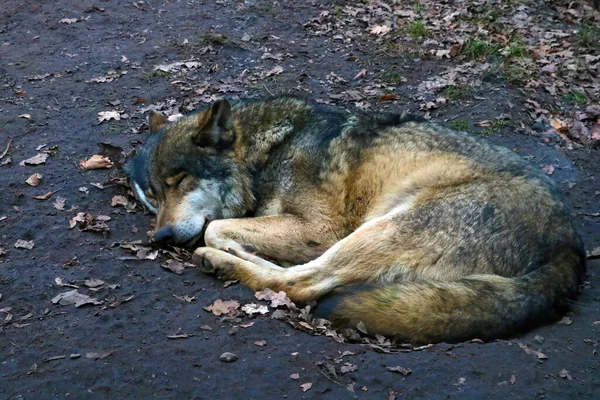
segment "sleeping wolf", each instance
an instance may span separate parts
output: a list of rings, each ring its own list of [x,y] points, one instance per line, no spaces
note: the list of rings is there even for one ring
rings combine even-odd
[[[202,271],[215,273],[222,279],[235,279],[254,290],[283,290],[297,304],[320,300],[315,313],[341,326],[354,326],[362,320],[369,332],[390,335],[416,342],[458,341],[476,337],[489,339],[513,334],[557,317],[575,297],[586,270],[584,246],[556,189],[544,174],[505,148],[495,146],[470,135],[402,115],[342,113],[320,108],[297,98],[282,97],[260,102],[240,102],[233,105],[220,99],[204,110],[171,124],[164,115],[153,112],[149,118],[150,131],[155,134],[126,168],[140,199],[158,204],[155,241],[189,247],[204,241],[205,246],[195,249],[194,261]]]

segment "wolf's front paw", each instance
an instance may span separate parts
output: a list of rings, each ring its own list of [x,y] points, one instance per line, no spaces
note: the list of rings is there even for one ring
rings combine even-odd
[[[195,250],[191,261],[203,272],[216,274],[221,279],[229,279],[236,274],[234,274],[235,268],[231,258],[234,256],[219,250],[207,247],[202,247]]]

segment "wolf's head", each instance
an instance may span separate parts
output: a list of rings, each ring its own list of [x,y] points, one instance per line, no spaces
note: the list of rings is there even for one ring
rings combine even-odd
[[[157,214],[155,241],[191,247],[202,237],[206,226],[211,220],[241,216],[248,210],[252,201],[247,174],[244,167],[235,157],[234,146],[237,129],[234,123],[230,104],[225,100],[218,100],[204,110],[169,124],[167,117],[152,111],[148,119],[150,131],[153,135],[138,155],[124,167],[139,198],[149,209]]]

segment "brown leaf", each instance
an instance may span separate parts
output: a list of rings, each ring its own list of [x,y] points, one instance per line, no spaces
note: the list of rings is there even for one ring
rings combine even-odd
[[[310,382],[308,382],[301,385],[302,392],[306,392],[311,389],[312,385],[312,383]]]
[[[239,302],[234,300],[224,301],[218,299],[212,304],[206,307],[202,307],[207,311],[212,312],[214,315],[219,316],[223,314],[230,314],[235,312],[240,306]]]
[[[46,200],[52,197],[53,194],[57,192],[58,191],[50,191],[42,195],[34,196],[33,197],[34,199],[41,200]]]
[[[260,341],[255,341],[254,344],[260,347],[265,347],[263,346],[267,345],[267,341],[265,340],[258,340]]]
[[[41,183],[42,175],[38,173],[33,173],[26,181],[26,183],[31,186],[34,187],[38,186]]]
[[[71,219],[69,225],[71,229],[75,227],[79,222],[79,227],[80,231],[88,231],[99,232],[104,233],[109,231],[110,229],[106,222],[112,218],[102,215],[95,217],[89,214],[83,212],[79,212],[76,216]]]
[[[18,239],[14,245],[15,248],[29,249],[29,250],[33,249],[34,245],[35,245],[33,240],[29,241]]]
[[[21,161],[19,164],[20,166],[31,165],[37,165],[45,163],[49,155],[45,153],[38,153],[37,155],[25,160]]]
[[[107,157],[99,155],[94,155],[87,160],[80,160],[80,169],[85,170],[103,169],[110,168],[114,165],[112,161]]]
[[[393,101],[398,99],[398,98],[395,94],[391,93],[387,93],[379,97],[378,102],[379,103],[381,103],[387,101]]]
[[[183,263],[178,261],[172,260],[168,260],[163,264],[160,266],[176,274],[181,275],[187,266]]]
[[[383,25],[376,25],[371,28],[370,33],[375,35],[382,36],[386,34],[391,31],[391,27]]]
[[[411,374],[412,372],[412,370],[407,368],[404,368],[399,366],[396,366],[392,367],[386,367],[389,371],[396,372],[397,372],[403,375],[403,376],[407,376]]]
[[[568,125],[566,121],[557,118],[553,118],[549,120],[549,121],[552,127],[553,127],[558,131],[564,131],[568,130]]]
[[[494,123],[490,120],[483,120],[478,122],[474,125],[481,127],[491,127],[493,124]]]
[[[547,175],[552,175],[555,169],[555,167],[551,164],[547,164],[549,165],[545,165],[541,168],[546,172]]]
[[[355,80],[360,78],[364,76],[365,76],[365,75],[367,71],[366,69],[363,69],[361,70],[357,73],[353,79]]]
[[[261,291],[255,293],[255,297],[260,300],[270,301],[270,306],[274,308],[284,305],[290,308],[295,308],[295,304],[289,299],[284,291],[275,292],[268,288]]]
[[[121,206],[126,207],[128,204],[129,203],[126,197],[118,195],[114,196],[113,195],[111,202],[111,206],[115,207],[117,206]]]

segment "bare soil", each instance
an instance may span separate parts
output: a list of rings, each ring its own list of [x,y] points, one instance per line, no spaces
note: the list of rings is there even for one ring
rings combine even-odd
[[[123,185],[92,186],[123,175],[117,168],[82,171],[78,162],[100,152],[99,142],[110,143],[128,153],[146,140],[145,112],[150,106],[171,113],[186,113],[217,97],[260,97],[280,93],[294,93],[342,108],[420,113],[449,126],[465,119],[470,129],[512,149],[542,167],[553,166],[552,177],[563,191],[589,250],[600,247],[600,165],[597,145],[570,146],[562,140],[533,134],[534,120],[525,105],[527,98],[549,105],[555,101],[541,90],[512,84],[500,74],[485,75],[473,92],[420,112],[420,103],[436,100],[417,89],[422,82],[464,62],[460,57],[444,58],[390,49],[370,35],[365,21],[363,36],[349,36],[342,30],[318,33],[344,6],[344,2],[277,1],[52,1],[4,0],[0,8],[0,154],[9,146],[0,166],[0,246],[6,253],[0,256],[0,399],[120,398],[235,399],[315,398],[416,399],[514,398],[519,399],[600,398],[600,356],[597,352],[600,329],[600,261],[590,260],[588,281],[569,318],[510,340],[437,345],[383,355],[364,344],[341,343],[294,329],[289,323],[264,316],[218,317],[202,309],[218,299],[255,302],[253,292],[237,284],[224,288],[222,282],[188,267],[180,276],[160,267],[168,256],[140,260],[114,243],[147,242],[152,218],[142,210],[110,206],[114,195],[130,196]],[[110,216],[107,234],[69,229],[69,221],[80,212]],[[60,286],[55,279],[103,302],[99,305],[65,306],[51,303],[54,297],[73,288]],[[539,17],[563,30],[567,22],[557,19],[555,9],[539,1]],[[506,113],[512,124],[498,124],[485,133],[475,122],[494,119]],[[401,82],[384,85],[374,78],[383,71],[401,72]],[[44,164],[20,166],[20,162],[57,146]],[[117,110],[121,120],[98,121],[98,112]],[[223,352],[233,352],[240,358],[231,364],[218,361]],[[41,184],[33,188],[24,182],[34,173],[42,174]],[[83,281],[93,278],[106,282],[95,292]],[[13,247],[18,239],[34,242],[32,250]],[[377,102],[391,87],[397,100]],[[407,376],[385,368],[397,366],[412,370]],[[53,205],[59,196],[67,200],[63,211]],[[56,191],[48,201],[32,198],[50,191]],[[357,367],[354,371],[342,373],[345,362]],[[193,296],[189,303],[173,296]],[[305,393],[300,386],[313,383]]]

